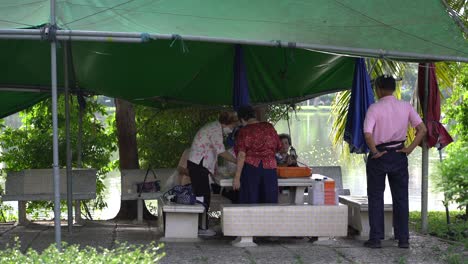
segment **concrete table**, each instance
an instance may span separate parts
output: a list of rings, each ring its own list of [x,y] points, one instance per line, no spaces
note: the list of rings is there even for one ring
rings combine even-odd
[[[293,204],[304,204],[304,195],[306,188],[312,186],[316,178],[317,179],[322,179],[327,176],[325,176],[318,174],[312,174],[312,177],[292,178],[278,178],[278,186],[285,187],[290,187],[290,202]],[[232,177],[226,178],[218,177],[214,177],[216,183],[223,187],[232,187],[232,183],[233,179]]]

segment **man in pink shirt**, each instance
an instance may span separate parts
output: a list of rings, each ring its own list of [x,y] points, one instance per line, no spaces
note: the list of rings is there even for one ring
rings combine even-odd
[[[385,178],[388,174],[393,203],[393,220],[395,239],[399,240],[398,244],[399,248],[409,248],[408,217],[409,213],[408,198],[408,161],[407,157],[421,142],[426,132],[426,127],[417,113],[408,102],[397,100],[393,95],[395,88],[395,80],[392,76],[379,76],[375,81],[375,90],[379,101],[369,107],[364,123],[364,133],[366,142],[371,152],[366,165],[370,231],[369,240],[364,243],[365,247],[376,248],[381,248],[381,239],[384,239],[384,205],[383,196],[385,188]],[[408,124],[416,128],[416,136],[414,140],[409,146],[405,147]]]

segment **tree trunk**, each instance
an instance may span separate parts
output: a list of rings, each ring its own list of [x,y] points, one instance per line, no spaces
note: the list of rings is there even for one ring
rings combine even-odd
[[[120,166],[119,166],[120,170],[127,169],[139,169],[138,152],[136,138],[136,130],[135,113],[132,104],[126,101],[118,99],[115,99],[116,113],[116,121],[118,142]],[[137,218],[137,200],[122,200],[119,212],[115,218],[121,220],[132,220]],[[157,218],[149,212],[143,203],[143,217],[147,220],[153,220]]]

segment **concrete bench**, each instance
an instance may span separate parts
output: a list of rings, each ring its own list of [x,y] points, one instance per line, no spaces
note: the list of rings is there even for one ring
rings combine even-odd
[[[140,197],[137,191],[137,184],[143,182],[147,171],[146,169],[134,169],[130,170],[121,170],[121,200],[137,200],[137,221],[142,223],[143,219],[143,204],[144,200],[156,200],[163,195],[166,190],[163,189],[159,192],[141,193]],[[176,169],[168,168],[170,169],[153,169],[156,175],[156,180],[151,171],[148,174],[146,181],[149,182],[159,180],[162,189],[164,187],[167,180],[172,174],[176,172]]]
[[[20,225],[24,225],[28,223],[26,215],[26,201],[54,201],[54,192],[53,169],[29,169],[17,172],[8,172],[5,185],[5,194],[1,197],[3,201],[18,201],[18,221]],[[81,219],[80,202],[82,200],[96,199],[96,169],[72,169],[72,180],[73,200],[75,200],[75,218],[78,223]],[[65,169],[60,169],[60,199],[67,199],[67,178]]]
[[[240,247],[257,246],[253,241],[253,236],[273,236],[277,237],[304,236],[330,237],[335,236],[347,236],[347,218],[348,210],[346,205],[330,206],[290,205],[264,204],[228,204],[222,206],[222,230],[225,236],[236,236],[239,238],[232,242],[234,246]]]
[[[367,196],[339,196],[339,202],[348,206],[348,223],[351,227],[359,232],[357,239],[367,240],[369,236],[370,229],[368,215],[368,200]],[[384,204],[384,211],[385,237],[390,238],[393,233],[393,221],[392,204]]]
[[[174,203],[166,200],[166,199],[162,197],[158,199],[158,225],[164,233],[164,237],[161,241],[171,241],[179,239],[183,241],[198,239],[199,216],[205,212],[205,208],[202,204],[187,205]]]

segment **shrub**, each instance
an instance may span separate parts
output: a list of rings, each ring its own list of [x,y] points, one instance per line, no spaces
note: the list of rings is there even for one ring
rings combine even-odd
[[[165,252],[158,253],[163,248],[163,244],[156,245],[153,243],[144,247],[131,245],[121,244],[114,249],[108,249],[88,247],[82,248],[78,245],[68,245],[63,242],[62,251],[58,251],[53,243],[41,253],[29,248],[24,254],[20,249],[20,244],[16,237],[14,246],[9,246],[0,252],[0,263],[10,264],[17,263],[77,263],[91,263],[95,264],[104,263],[157,263],[165,256]]]
[[[442,161],[438,166],[438,176],[434,179],[439,190],[443,191],[445,196],[445,203],[453,202],[457,204],[460,210],[466,210],[468,205],[468,147],[466,143],[462,142],[458,142],[455,144],[451,145],[447,152],[448,154],[447,158]]]

